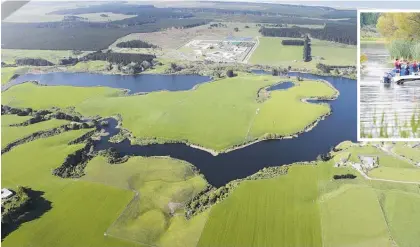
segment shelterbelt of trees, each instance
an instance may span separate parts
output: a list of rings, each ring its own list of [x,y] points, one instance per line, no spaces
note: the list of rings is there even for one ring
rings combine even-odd
[[[324,40],[332,41],[341,43],[354,45],[357,44],[357,31],[354,25],[346,24],[327,24],[322,28],[307,28],[301,27],[279,28],[270,28],[262,27],[259,31],[262,35],[266,36],[281,37],[286,37],[299,38],[307,34],[308,34],[313,38]]]

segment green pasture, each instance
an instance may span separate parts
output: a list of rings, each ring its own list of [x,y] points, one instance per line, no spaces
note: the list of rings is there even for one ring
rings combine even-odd
[[[107,230],[107,234],[115,237],[146,244],[154,244],[161,241],[162,246],[175,246],[169,244],[168,240],[182,242],[185,237],[191,241],[190,246],[195,246],[200,230],[203,226],[206,218],[204,214],[193,221],[185,221],[182,210],[178,216],[171,217],[171,213],[174,213],[175,208],[171,209],[171,205],[178,204],[177,207],[182,208],[183,203],[194,197],[197,193],[204,189],[207,184],[206,180],[201,176],[194,173],[190,164],[185,162],[164,157],[147,158],[139,157],[133,157],[123,164],[115,165],[108,164],[104,157],[97,157],[87,164],[86,175],[82,178],[85,180],[134,191],[139,193],[139,196],[134,199],[127,207],[115,223]],[[177,237],[178,230],[184,233]]]
[[[17,121],[17,119],[13,117],[8,118],[7,114],[5,119],[2,116],[2,120],[1,145],[2,148],[6,147],[7,144],[25,137],[35,132],[57,128],[69,122],[65,120],[61,120],[53,119],[48,121],[44,121],[34,124],[27,126],[5,126],[3,122],[6,119],[6,123],[9,121]],[[25,117],[22,118],[25,119]]]
[[[373,178],[392,180],[404,181],[411,182],[420,182],[420,168],[417,167],[407,168],[385,167],[379,167],[374,169],[370,171],[368,175]]]
[[[156,92],[145,95],[123,96],[120,90],[100,87],[94,88],[83,88],[62,86],[44,87],[31,84],[24,84],[15,86],[3,93],[2,103],[17,107],[48,108],[55,106],[62,108],[74,106],[82,114],[88,116],[100,115],[105,116],[121,114],[123,121],[123,127],[131,131],[135,137],[141,140],[157,138],[164,141],[169,140],[186,141],[219,151],[259,138],[266,133],[270,133],[287,136],[298,132],[322,115],[330,111],[329,106],[302,102],[301,99],[316,96],[332,97],[335,93],[334,89],[322,82],[316,81],[298,81],[289,78],[298,85],[286,91],[272,93],[271,98],[262,103],[257,103],[257,93],[259,89],[279,82],[279,78],[266,75],[239,74],[239,76],[202,84],[195,90],[172,92]]]
[[[419,233],[417,228],[419,217],[418,203],[420,191],[418,184],[408,184],[382,181],[366,180],[356,171],[349,167],[333,168],[335,162],[333,158],[331,161],[312,163],[312,165],[303,165],[295,164],[290,167],[287,175],[271,179],[244,182],[230,194],[228,198],[212,207],[209,217],[197,246],[336,246],[340,247],[357,246],[394,246],[394,241],[400,246],[416,246],[416,237]],[[356,156],[361,153],[374,153],[387,157],[385,153],[372,146],[356,147],[345,141],[339,145],[347,150],[335,152],[334,156],[347,155]],[[333,180],[333,174],[355,174],[357,179],[349,179]],[[394,169],[395,173],[409,168],[399,165],[393,166],[389,164],[383,168]]]
[[[415,226],[420,226],[420,209],[418,205],[420,205],[420,193],[410,193],[394,190],[384,192],[383,205],[384,213],[389,224],[389,228],[396,243],[401,247],[411,247],[418,246],[419,242],[418,242],[420,234],[420,228]]]
[[[34,109],[44,109],[54,107],[65,108],[77,105],[88,99],[96,97],[103,97],[121,94],[121,91],[105,87],[85,87],[59,86],[45,87],[47,86],[38,86],[32,83],[24,83],[17,86],[13,86],[6,91],[2,93],[2,104],[18,107],[31,107]]]
[[[106,65],[109,63],[105,61],[97,60],[99,61],[87,61],[79,62],[76,64],[72,66],[68,66],[67,69],[68,72],[92,72],[105,71]]]
[[[1,84],[3,85],[10,81],[15,74],[19,75],[22,74],[27,73],[25,72],[29,69],[26,67],[2,67],[1,70]]]
[[[368,247],[375,246],[392,246],[387,229],[387,225],[382,214],[381,208],[374,190],[367,186],[353,185],[341,186],[338,190],[333,192],[321,204],[322,231],[323,235],[323,246],[327,247],[348,246],[364,246]]]
[[[16,59],[23,58],[40,58],[45,59],[55,64],[58,64],[61,59],[71,56],[73,57],[77,57],[77,55],[74,55],[72,51],[70,50],[37,50],[15,49],[1,49],[1,58],[2,62],[4,62],[8,64],[14,64]],[[83,53],[81,56],[84,55]]]
[[[37,201],[35,209],[40,210],[44,207],[52,207],[42,213],[39,218],[22,224],[19,229],[14,231],[2,241],[2,246],[127,246],[139,246],[131,243],[103,236],[105,231],[121,212],[133,196],[133,192],[103,185],[70,179],[64,179],[51,175],[52,170],[61,165],[67,155],[82,147],[84,144],[73,145],[69,146],[68,142],[80,136],[90,130],[78,130],[64,133],[60,135],[34,141],[21,145],[2,155],[2,187],[11,188],[18,186],[27,186],[33,190],[42,192],[47,204]]]
[[[32,117],[30,116],[26,116],[8,115],[2,115],[1,118],[1,125],[2,127],[6,127],[13,124],[18,124],[30,119]]]
[[[252,64],[259,64],[286,67],[291,66],[292,68],[298,68],[315,69],[317,63],[321,63],[329,65],[351,65],[355,66],[357,62],[356,46],[345,45],[327,41],[312,39],[312,54],[313,60],[309,62],[303,62],[303,46],[285,46],[280,43],[284,39],[294,39],[292,38],[264,37],[259,37],[259,45],[252,55],[249,62]]]
[[[227,199],[213,207],[200,239],[198,246],[283,246],[322,246],[321,227],[320,222],[319,207],[316,202],[318,191],[317,166],[297,166],[290,167],[289,174],[272,179],[243,182]]]
[[[405,145],[414,144],[412,143],[404,143],[398,142],[393,148],[393,152],[397,153],[399,155],[403,156],[416,162],[420,162],[420,149],[419,147],[415,148],[409,148]]]
[[[195,246],[207,217],[207,211],[191,220],[185,220],[181,205],[204,188],[208,184],[203,177],[194,173],[190,164],[185,162],[171,159],[166,157],[148,158],[137,157],[129,159],[126,163],[115,165],[108,164],[104,158],[98,156],[88,164],[86,170],[87,175],[79,179],[64,179],[51,175],[52,170],[61,165],[67,155],[82,147],[85,144],[67,145],[71,141],[90,130],[77,130],[63,133],[57,136],[40,139],[21,145],[2,155],[2,187],[13,189],[17,186],[25,186],[44,193],[44,197],[51,208],[47,210],[39,218],[23,224],[3,240],[2,245],[9,246],[146,246],[138,242],[152,243],[161,246]],[[6,116],[2,116],[3,129],[8,124],[24,121],[27,117]],[[16,135],[7,129],[14,128],[14,126],[2,131],[2,142],[6,143]],[[38,124],[21,127],[28,134],[39,130]],[[174,209],[177,214],[171,217],[169,203],[180,203]],[[142,194],[138,204],[132,204],[136,191]],[[134,217],[129,213],[140,213]],[[136,210],[126,211],[134,206]],[[39,207],[45,206],[39,202]]]

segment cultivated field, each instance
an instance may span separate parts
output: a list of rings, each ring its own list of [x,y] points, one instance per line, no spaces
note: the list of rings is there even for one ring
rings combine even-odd
[[[273,65],[285,67],[291,66],[293,68],[305,68],[314,69],[317,63],[321,63],[329,65],[349,65],[356,66],[356,46],[351,46],[320,40],[312,39],[311,43],[312,53],[312,61],[308,62],[303,62],[303,46],[285,46],[280,42],[284,39],[290,40],[294,38],[261,37],[259,37],[259,44],[250,59],[249,63],[254,64],[258,64]]]
[[[173,92],[158,92],[121,98],[121,90],[100,87],[90,88],[68,87],[64,86],[44,87],[31,84],[24,84],[15,86],[3,93],[2,103],[17,107],[48,108],[54,106],[64,108],[75,106],[77,111],[88,116],[100,115],[105,116],[120,114],[124,120],[123,126],[132,132],[134,136],[140,140],[171,141],[185,141],[218,151],[225,150],[235,145],[240,145],[262,137],[267,133],[285,136],[291,135],[303,130],[318,118],[330,112],[329,106],[325,104],[314,104],[302,102],[301,99],[312,97],[333,97],[336,93],[334,89],[322,82],[314,81],[299,81],[289,78],[297,85],[287,90],[272,92],[270,98],[261,103],[256,102],[259,89],[286,80],[266,75],[241,74],[236,77],[219,80],[201,85],[196,90]]]
[[[222,202],[213,206],[199,242],[199,246],[243,246],[250,243],[254,246],[367,246],[416,246],[416,237],[419,233],[418,229],[420,209],[414,205],[420,200],[419,179],[416,180],[418,184],[406,184],[395,176],[394,182],[367,180],[349,166],[334,167],[337,160],[333,159],[327,162],[315,162],[307,165],[295,164],[289,168],[288,174],[270,179],[244,182],[230,194],[228,198]],[[347,156],[356,157],[376,150],[377,154],[387,158],[387,154],[369,145],[361,147],[348,143],[338,146],[344,150],[332,153],[336,156]],[[333,175],[350,174],[356,175],[357,179],[332,179]],[[400,160],[401,166],[404,160]],[[406,162],[406,166],[412,165]]]

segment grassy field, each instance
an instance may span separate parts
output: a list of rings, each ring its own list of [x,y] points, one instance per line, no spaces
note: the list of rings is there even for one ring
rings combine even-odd
[[[3,85],[10,81],[15,74],[19,75],[25,73],[28,69],[28,67],[3,67],[5,68],[1,68],[1,84]]]
[[[76,57],[70,50],[33,50],[13,49],[1,49],[1,60],[6,63],[10,64],[14,64],[16,59],[21,58],[40,58],[45,59],[55,64],[58,64],[61,59],[69,56]],[[82,56],[85,54],[83,53],[80,55]]]
[[[323,239],[323,246],[327,247],[340,246],[364,246],[368,247],[373,246],[393,246],[389,239],[389,235],[387,231],[387,225],[382,214],[381,208],[374,190],[368,186],[352,185],[347,185],[340,188],[329,195],[325,195],[326,199],[322,202],[321,211]],[[365,222],[365,224],[360,224],[360,222]]]
[[[206,225],[201,236],[198,246],[296,246],[322,246],[321,228],[319,214],[319,208],[315,201],[318,194],[318,180],[315,166],[293,166],[287,175],[273,179],[244,182],[223,202],[213,207]]]
[[[263,103],[257,103],[256,96],[259,89],[278,82],[277,78],[266,75],[242,74],[236,77],[220,80],[204,84],[195,90],[174,92],[160,92],[126,97],[116,96],[120,91],[108,88],[84,88],[56,86],[52,87],[43,87],[30,84],[26,84],[15,86],[3,93],[2,103],[17,107],[48,108],[54,106],[63,108],[73,106],[84,115],[94,115],[109,116],[121,113],[123,120],[123,126],[131,131],[135,137],[142,139],[158,138],[164,140],[173,140],[186,141],[219,151],[259,137],[266,133],[273,133],[281,135],[290,135],[300,131],[306,126],[330,110],[328,105],[303,103],[300,99],[315,96],[333,96],[336,91],[322,82],[310,81],[295,82],[299,85],[285,91],[272,93],[271,98]]]
[[[399,142],[394,146],[393,151],[396,153],[412,160],[416,162],[420,162],[420,149],[419,147],[415,148],[408,148],[404,145],[411,143],[403,143]]]
[[[137,246],[127,242],[105,237],[103,233],[121,212],[133,196],[133,192],[97,184],[56,177],[51,174],[51,170],[59,166],[67,155],[82,147],[83,144],[68,146],[68,142],[87,132],[89,130],[78,130],[64,133],[58,136],[37,140],[17,147],[2,155],[2,187],[15,189],[17,185],[29,187],[33,190],[44,192],[43,196],[47,202],[37,206],[38,211],[32,213],[39,214],[39,218],[23,224],[3,240],[2,246]]]
[[[169,241],[175,241],[180,243],[185,240],[191,241],[189,246],[195,246],[199,236],[196,232],[200,232],[205,223],[206,216],[202,215],[193,221],[186,221],[182,213],[176,217],[171,217],[170,205],[179,203],[182,209],[182,203],[188,200],[204,189],[207,184],[204,178],[193,173],[192,166],[188,163],[168,158],[148,158],[136,157],[130,158],[128,162],[116,166],[107,163],[104,158],[99,157],[92,160],[87,166],[86,175],[83,180],[90,181],[129,190],[137,191],[140,195],[138,199],[133,200],[118,219],[107,231],[108,235],[127,240],[148,244],[154,244],[158,242],[162,242],[164,246],[175,246]],[[178,231],[185,233],[175,236]],[[165,236],[167,231],[170,236]]]
[[[31,107],[34,109],[42,109],[49,108],[54,106],[62,108],[65,108],[77,105],[88,99],[96,97],[102,97],[116,95],[122,93],[119,91],[114,89],[103,87],[97,87],[87,88],[67,86],[56,86],[50,87],[38,86],[32,83],[25,83],[10,88],[6,91],[2,93],[2,104],[11,105],[18,107]]]
[[[312,52],[313,60],[309,62],[303,62],[303,46],[283,46],[280,42],[284,39],[293,39],[291,38],[263,37],[259,37],[260,42],[258,47],[252,55],[249,62],[252,64],[262,64],[285,67],[290,66],[293,68],[303,68],[314,69],[317,63],[322,63],[330,65],[356,65],[356,46],[352,46],[334,43],[332,42],[313,39],[312,42]],[[318,59],[322,57],[324,59]]]
[[[137,242],[171,247],[176,246],[195,246],[206,221],[208,212],[188,221],[183,217],[182,204],[204,188],[208,184],[203,177],[194,173],[190,164],[164,157],[160,158],[148,158],[136,157],[123,164],[110,165],[101,157],[94,158],[86,168],[87,175],[79,179],[64,179],[52,175],[51,170],[59,166],[67,155],[82,147],[85,144],[71,145],[67,143],[90,130],[77,130],[63,133],[57,136],[36,140],[16,147],[12,150],[2,155],[2,187],[14,189],[18,186],[25,186],[44,193],[45,202],[37,206],[40,218],[23,224],[4,239],[2,245],[9,246],[145,246]],[[22,122],[27,117],[2,116],[3,129],[8,124]],[[6,127],[2,132],[3,145],[16,135],[8,130],[15,127]],[[28,133],[36,132],[42,123],[21,127]],[[132,203],[137,190],[142,195],[137,204]],[[174,204],[175,216],[171,216],[170,203]]]
[[[384,195],[384,200],[383,205],[384,211],[386,218],[389,223],[391,232],[395,240],[400,247],[411,247],[418,246],[418,236],[420,236],[420,227],[411,227],[420,225],[420,209],[418,206],[420,203],[420,195],[413,193],[408,193],[394,190],[392,191],[387,191]]]
[[[4,148],[8,144],[12,142],[27,136],[35,132],[46,130],[59,127],[69,122],[65,120],[60,120],[54,119],[47,121],[45,121],[27,126],[18,126],[20,127],[12,126],[7,126],[3,125],[3,121],[6,120],[6,122],[11,121],[17,121],[16,117],[10,117],[6,116],[5,120],[2,116],[2,120],[1,147]],[[25,117],[22,118],[25,119]]]
[[[271,179],[244,182],[232,192],[226,200],[213,206],[199,242],[199,246],[336,246],[340,247],[357,246],[396,246],[417,246],[416,237],[420,233],[417,227],[420,219],[417,205],[420,198],[420,189],[417,184],[392,183],[383,181],[366,180],[350,167],[333,167],[335,161],[333,159],[327,162],[318,162],[311,165],[294,165],[290,167],[287,175]],[[355,156],[361,153],[370,153],[375,150],[377,154],[387,155],[379,150],[370,146],[356,148],[347,142],[339,146],[345,150],[334,153],[334,155],[347,154]],[[356,179],[348,179],[336,180],[332,179],[334,174],[356,174]],[[394,166],[394,170],[403,170],[408,168]]]
[[[67,71],[70,72],[90,72],[105,71],[105,67],[107,64],[107,62],[105,61],[101,61],[97,60],[99,61],[94,61],[80,62],[73,66],[71,66],[67,67]]]

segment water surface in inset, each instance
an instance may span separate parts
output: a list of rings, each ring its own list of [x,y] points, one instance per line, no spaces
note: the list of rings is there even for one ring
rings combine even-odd
[[[384,73],[392,70],[392,65],[389,54],[384,44],[369,43],[367,44],[361,44],[361,53],[367,55],[368,60],[365,64],[361,74],[360,89],[360,115],[361,133],[362,137],[371,137],[375,138],[386,137],[414,137],[412,122],[413,114],[416,122],[418,117],[420,104],[420,80],[416,81],[406,82],[402,85],[380,83],[380,80]]]

